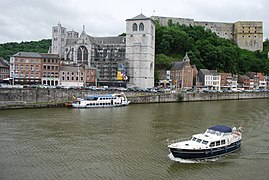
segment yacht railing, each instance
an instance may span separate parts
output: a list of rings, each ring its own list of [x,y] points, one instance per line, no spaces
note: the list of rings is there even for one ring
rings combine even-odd
[[[184,141],[188,141],[191,139],[189,138],[182,138],[178,139],[172,140],[167,139],[167,144],[169,145],[180,142]]]

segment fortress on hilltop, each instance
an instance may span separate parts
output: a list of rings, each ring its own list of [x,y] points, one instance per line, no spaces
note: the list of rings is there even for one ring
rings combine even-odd
[[[172,23],[189,26],[201,26],[205,28],[205,29],[209,29],[220,37],[223,38],[233,40],[240,48],[245,49],[252,51],[258,51],[256,50],[262,51],[263,47],[263,25],[262,21],[240,21],[233,23],[211,22],[198,21],[194,21],[194,19],[183,18],[167,17],[155,16],[150,17],[155,21],[159,21],[160,25],[165,26],[167,26],[169,21],[172,21]]]

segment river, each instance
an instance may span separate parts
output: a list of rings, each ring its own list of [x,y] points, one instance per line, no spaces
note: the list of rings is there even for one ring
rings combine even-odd
[[[258,100],[244,100],[178,103],[148,104],[132,104],[126,107],[93,109],[53,108],[4,110],[0,111],[0,179],[95,179],[230,179],[269,179],[269,101],[265,99]],[[168,140],[190,137],[193,133],[203,133],[207,128],[219,124],[233,126],[243,126],[243,142],[240,150],[227,156],[209,161],[183,162],[172,161],[169,157],[169,151],[167,147]]]

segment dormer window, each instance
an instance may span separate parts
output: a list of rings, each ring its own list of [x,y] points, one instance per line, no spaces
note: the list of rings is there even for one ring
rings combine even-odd
[[[134,23],[132,29],[134,30],[132,31],[137,31],[137,25],[138,24]]]
[[[139,25],[139,31],[144,31],[144,25],[145,24],[141,23]]]

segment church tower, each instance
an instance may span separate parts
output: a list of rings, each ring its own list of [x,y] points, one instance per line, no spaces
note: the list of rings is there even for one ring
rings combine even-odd
[[[155,27],[154,23],[152,19],[147,17],[141,14],[133,18],[126,20],[126,57],[129,62],[129,73],[128,71],[129,80],[128,87],[137,86],[141,88],[150,88],[154,87],[154,77],[155,55]]]
[[[66,28],[62,27],[60,23],[58,23],[58,25],[53,27],[52,30],[52,46],[51,53],[54,54],[59,54],[60,59],[64,58],[63,57],[63,47],[65,46],[66,42]]]

